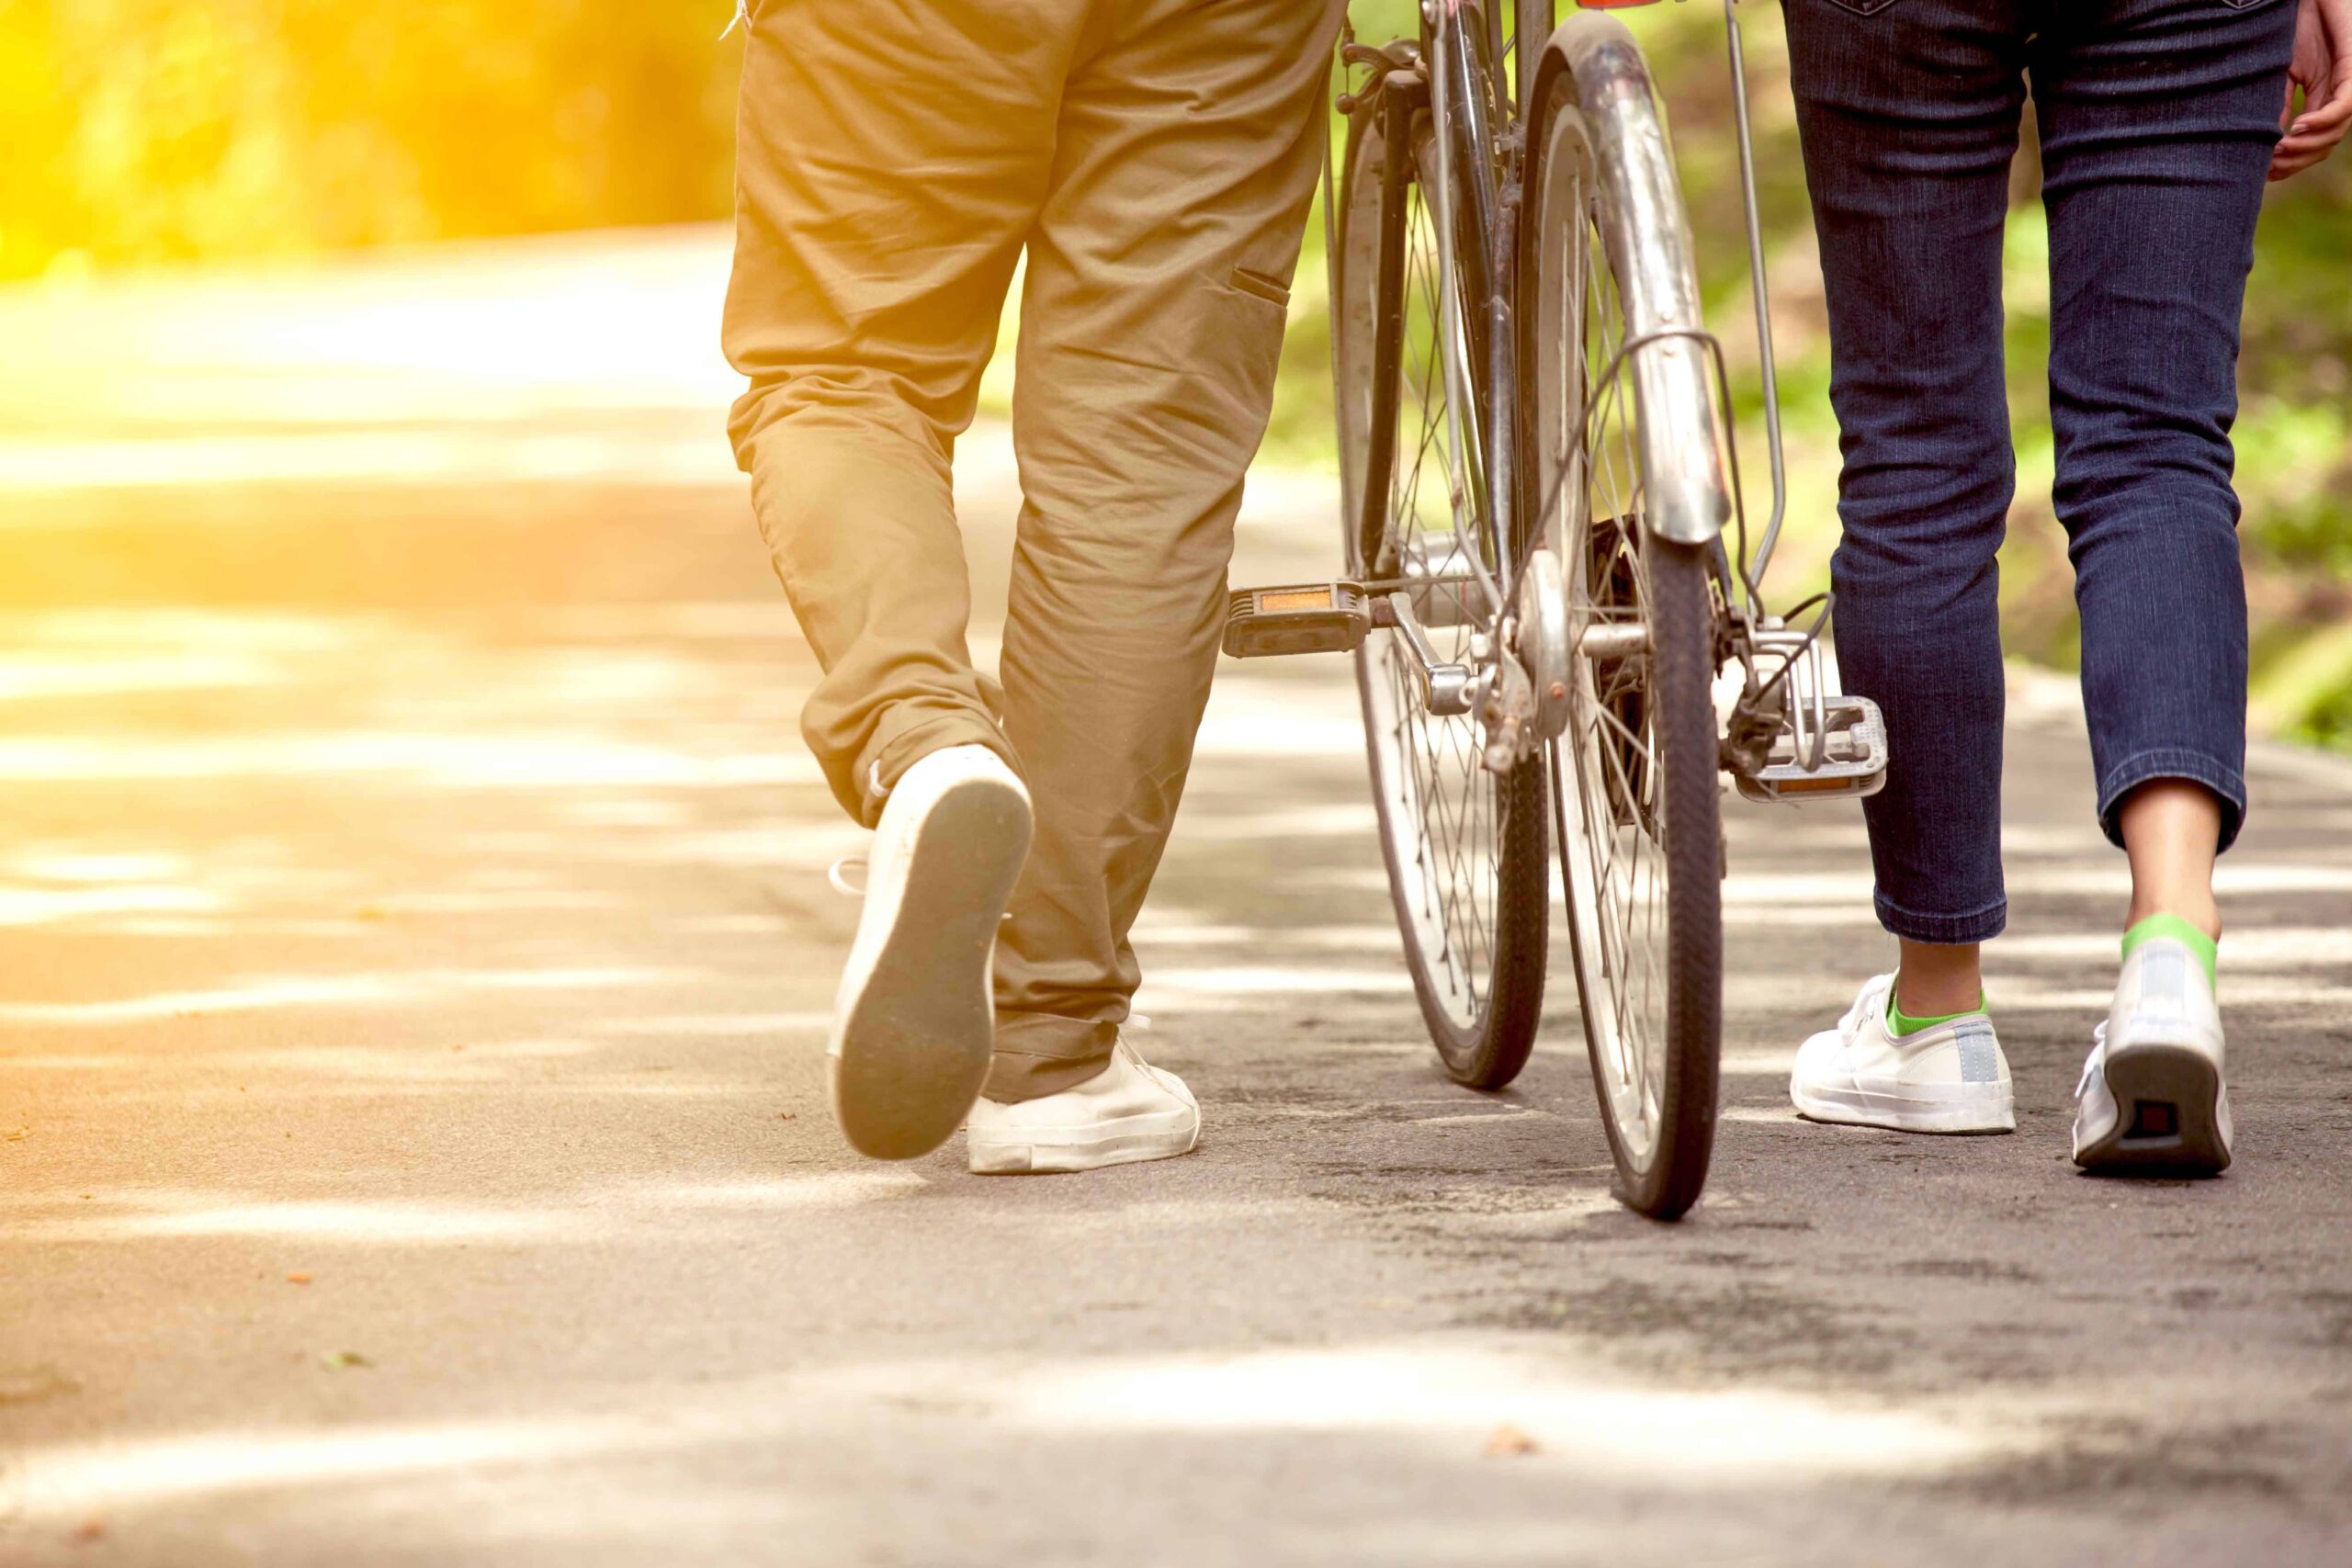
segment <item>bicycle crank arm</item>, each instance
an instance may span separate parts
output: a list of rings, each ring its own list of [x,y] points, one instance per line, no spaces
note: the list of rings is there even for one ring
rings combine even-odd
[[[1442,660],[1414,611],[1411,593],[1403,592],[1384,595],[1374,605],[1375,621],[1396,626],[1419,666],[1428,712],[1440,716],[1467,715],[1475,710],[1481,687],[1479,678],[1469,666]]]

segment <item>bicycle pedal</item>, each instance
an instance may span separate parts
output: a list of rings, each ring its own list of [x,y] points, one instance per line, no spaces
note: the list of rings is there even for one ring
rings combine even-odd
[[[1763,767],[1753,773],[1735,775],[1742,795],[1760,801],[1812,800],[1830,796],[1867,797],[1883,786],[1889,752],[1884,722],[1877,705],[1869,698],[1826,694],[1820,700],[1817,721],[1807,705],[1799,706],[1804,733],[1785,720]],[[1816,736],[1820,742],[1820,762],[1813,766]]]
[[[1361,646],[1373,617],[1364,592],[1352,582],[1336,581],[1233,591],[1222,642],[1225,654],[1237,658],[1351,651]]]

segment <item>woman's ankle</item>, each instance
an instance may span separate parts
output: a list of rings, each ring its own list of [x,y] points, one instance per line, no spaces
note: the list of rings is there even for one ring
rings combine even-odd
[[[2161,913],[2178,916],[2217,942],[2222,930],[2212,884],[2223,809],[2219,796],[2202,784],[2185,779],[2165,778],[2149,781],[2125,797],[2117,816],[2130,863],[2132,888],[2127,928]]]
[[[2200,893],[2192,891],[2143,896],[2135,894],[2129,909],[2125,924],[2127,931],[2157,916],[2172,916],[2186,921],[2214,942],[2219,942],[2222,930],[2220,909],[2211,890]]]
[[[1981,950],[1977,944],[1953,945],[1919,943],[1903,940],[1894,1003],[1900,1011],[1914,1019],[1939,1017],[1976,1010],[1983,1001]]]

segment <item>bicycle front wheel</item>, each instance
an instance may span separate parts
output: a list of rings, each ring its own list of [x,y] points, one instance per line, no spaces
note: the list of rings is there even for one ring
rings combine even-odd
[[[1554,809],[1583,1020],[1601,1111],[1624,1202],[1653,1218],[1675,1219],[1697,1200],[1708,1171],[1716,1118],[1721,1007],[1721,851],[1717,737],[1712,693],[1719,609],[1711,546],[1672,542],[1657,530],[1662,516],[1729,515],[1717,423],[1707,388],[1687,228],[1646,73],[1630,35],[1613,22],[1587,17],[1538,79],[1532,109],[1521,299],[1531,495],[1562,562],[1574,648],[1566,728],[1553,747]],[[1596,79],[1616,89],[1587,98],[1578,80],[1600,51]]]
[[[1442,660],[1471,663],[1475,640],[1494,637],[1496,618],[1472,572],[1501,573],[1508,554],[1494,508],[1476,482],[1455,487],[1453,475],[1478,473],[1478,452],[1450,448],[1450,427],[1474,442],[1478,411],[1463,409],[1449,422],[1442,353],[1468,338],[1459,302],[1447,287],[1429,192],[1436,187],[1436,159],[1428,114],[1390,113],[1376,102],[1353,117],[1340,187],[1335,302],[1339,422],[1349,566],[1356,577],[1422,575],[1440,581],[1409,595]],[[1459,1083],[1487,1090],[1507,1086],[1526,1063],[1539,1023],[1546,953],[1549,879],[1542,761],[1533,758],[1499,778],[1483,766],[1484,730],[1475,715],[1432,712],[1420,666],[1401,630],[1374,627],[1357,653],[1357,672],[1382,848],[1408,969],[1424,1020],[1446,1072]],[[1367,492],[1385,502],[1367,509]]]

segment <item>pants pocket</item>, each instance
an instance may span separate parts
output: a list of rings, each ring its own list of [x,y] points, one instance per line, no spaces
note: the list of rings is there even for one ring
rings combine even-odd
[[[1231,269],[1229,280],[1231,286],[1238,291],[1281,307],[1287,307],[1290,297],[1290,288],[1281,280],[1264,273],[1237,265]]]

